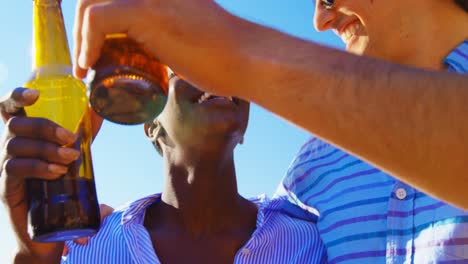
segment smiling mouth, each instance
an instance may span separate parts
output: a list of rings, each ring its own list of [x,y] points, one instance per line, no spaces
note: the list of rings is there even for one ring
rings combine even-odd
[[[349,25],[341,32],[340,31],[340,36],[342,40],[345,44],[348,44],[354,36],[358,36],[357,34],[361,29],[361,24],[356,22]]]
[[[236,105],[238,105],[238,101],[236,98],[232,97],[228,97],[218,96],[207,93],[203,93],[197,100],[198,104],[202,104],[202,103],[210,101],[215,101],[213,100],[219,101],[223,100],[225,101],[229,101],[235,104]]]

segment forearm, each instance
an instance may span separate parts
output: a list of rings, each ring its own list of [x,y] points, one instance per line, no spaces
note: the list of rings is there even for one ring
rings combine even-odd
[[[216,23],[203,22],[204,27],[191,27],[191,31],[183,32],[185,38],[193,41],[192,45],[177,47],[187,61],[174,63],[191,80],[200,86],[213,90],[227,91],[256,103],[327,141],[335,144],[397,177],[463,208],[468,208],[468,200],[464,194],[468,180],[468,167],[463,159],[468,156],[468,124],[465,120],[468,110],[466,102],[468,77],[448,73],[419,70],[363,57],[359,57],[304,41],[218,12]],[[209,49],[198,43],[212,43]]]
[[[252,74],[246,83],[237,83],[236,87],[243,87],[242,95],[297,125],[377,166],[387,172],[421,189],[463,208],[468,208],[468,199],[465,191],[468,180],[468,166],[464,159],[468,156],[468,124],[465,120],[468,114],[468,77],[450,73],[419,70],[363,57],[355,56],[292,38],[288,36],[266,31],[269,36],[259,36],[259,39],[272,39],[277,41],[258,43],[264,46],[249,48],[253,52],[244,56],[251,58]]]

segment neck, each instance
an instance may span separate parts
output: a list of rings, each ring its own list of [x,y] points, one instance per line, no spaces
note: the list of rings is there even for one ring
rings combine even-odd
[[[71,67],[71,60],[62,13],[59,0],[34,0],[33,27],[33,47],[35,56],[33,63],[33,68],[38,69],[45,66],[64,67]]]
[[[167,228],[199,236],[235,230],[242,230],[247,226],[255,225],[256,215],[256,208],[251,203],[240,196],[237,191],[237,187],[233,154],[232,150],[224,153],[205,153],[201,154],[174,151],[170,153],[165,153],[165,184],[162,196],[162,203],[158,204],[159,225],[163,225]]]
[[[421,12],[417,15],[413,15],[412,23],[419,26],[414,27],[418,32],[412,32],[412,43],[417,43],[417,46],[410,47],[412,51],[405,54],[398,59],[398,62],[408,65],[418,67],[437,70],[444,69],[443,61],[452,50],[468,38],[468,24],[467,13],[450,0],[446,0],[442,1],[438,0],[430,1],[424,0],[424,3],[418,5]],[[414,52],[415,49],[419,52]]]

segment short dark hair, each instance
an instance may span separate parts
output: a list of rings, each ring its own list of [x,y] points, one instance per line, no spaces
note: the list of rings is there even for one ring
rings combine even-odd
[[[468,12],[468,0],[455,0],[455,2],[467,12]]]

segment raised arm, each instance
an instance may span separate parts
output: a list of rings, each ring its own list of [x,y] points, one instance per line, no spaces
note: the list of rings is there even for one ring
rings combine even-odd
[[[468,200],[465,191],[468,180],[468,164],[464,161],[468,154],[468,122],[463,122],[468,112],[468,77],[449,73],[415,69],[364,57],[359,57],[299,39],[268,28],[245,21],[226,12],[213,1],[204,0],[140,1],[116,0],[98,4],[96,0],[78,2],[75,36],[77,49],[75,55],[82,67],[74,72],[82,78],[86,71],[97,59],[106,33],[124,32],[143,43],[165,63],[192,82],[217,94],[238,96],[256,103],[289,121],[363,159],[408,183],[462,208],[468,208]]]

